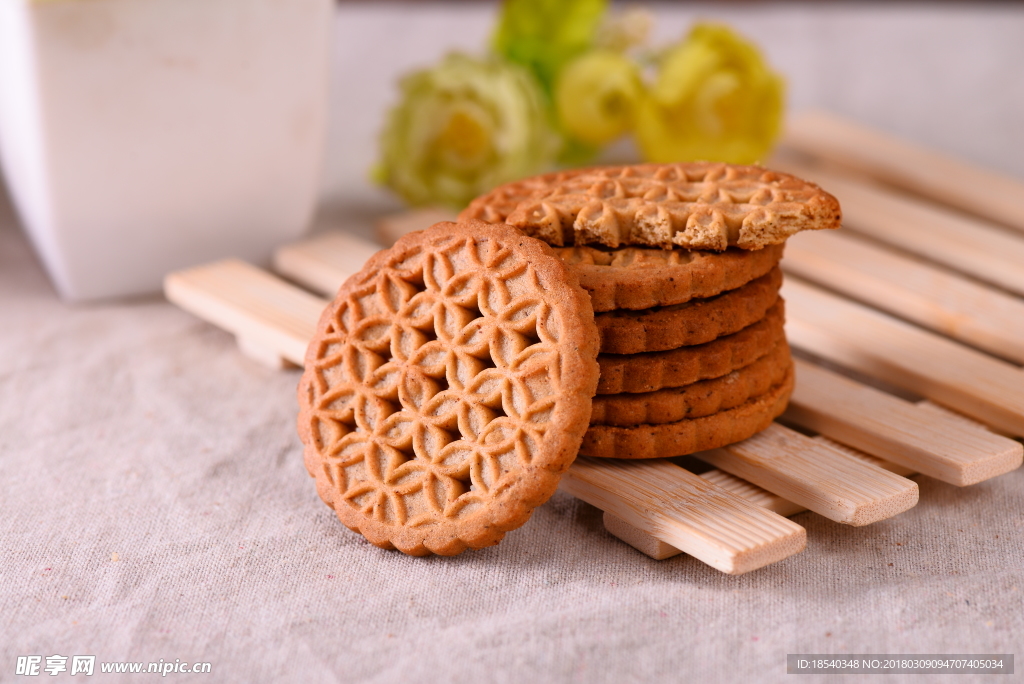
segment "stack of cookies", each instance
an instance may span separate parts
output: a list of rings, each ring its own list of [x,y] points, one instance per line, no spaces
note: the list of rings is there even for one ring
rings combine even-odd
[[[406,236],[374,257],[343,285],[322,316],[308,350],[298,392],[298,424],[306,465],[320,495],[344,524],[377,545],[415,555],[454,553],[495,544],[555,491],[560,476],[579,454],[627,459],[676,456],[741,440],[764,428],[783,410],[793,385],[792,361],[784,336],[779,267],[784,239],[800,229],[838,227],[839,204],[816,186],[756,167],[689,164],[592,169],[545,176],[502,187],[472,203],[457,223],[442,223]]]
[[[548,243],[574,271],[590,295],[600,336],[600,377],[590,422],[579,454],[598,457],[643,458],[679,456],[743,440],[767,427],[784,410],[793,386],[793,366],[783,329],[784,309],[779,293],[782,277],[778,266],[786,238],[803,229],[838,228],[840,220],[839,202],[816,186],[789,175],[751,166],[694,163],[583,169],[541,176],[502,186],[473,202],[459,218],[509,224]]]

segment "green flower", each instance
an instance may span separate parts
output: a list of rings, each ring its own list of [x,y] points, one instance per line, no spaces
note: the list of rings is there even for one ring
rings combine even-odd
[[[534,79],[523,68],[493,59],[482,60],[459,54],[451,54],[434,68],[413,73],[400,81],[401,101],[390,113],[381,139],[382,159],[375,173],[377,180],[391,188],[412,205],[434,204],[462,208],[472,199],[500,184],[537,173],[552,163],[558,142],[549,125],[543,97]]]
[[[583,143],[593,146],[603,146],[627,132],[633,123],[634,112],[642,93],[642,85],[638,68],[633,62],[621,54],[610,50],[595,50],[585,54],[570,63],[560,74],[555,90],[555,101],[559,122],[565,133]]]
[[[596,34],[606,13],[609,0],[504,0],[492,40],[494,51],[510,61],[527,67],[539,81],[547,94],[551,93],[558,74],[566,63],[591,48]]]
[[[769,69],[757,48],[724,26],[702,24],[694,27],[687,39],[664,55],[655,83],[637,107],[635,134],[639,147],[648,160],[659,162],[706,160],[736,163],[752,163],[766,158],[780,132],[782,122],[784,87],[783,79]]]

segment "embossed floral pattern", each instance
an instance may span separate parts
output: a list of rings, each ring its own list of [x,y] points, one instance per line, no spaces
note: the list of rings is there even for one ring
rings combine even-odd
[[[500,187],[470,204],[461,217],[506,222],[552,245],[599,244],[615,248],[621,245],[643,245],[721,250],[733,245],[750,250],[780,243],[799,230],[839,227],[839,207],[836,200],[816,186],[789,175],[758,167],[699,162],[695,163],[596,168],[537,178]]]
[[[307,363],[304,403],[319,462],[314,473],[329,488],[335,509],[340,503],[381,524],[416,527],[470,518],[535,462],[551,423],[555,403],[562,389],[564,315],[545,298],[545,284],[534,265],[497,240],[451,236],[422,242],[411,249],[400,250],[373,272],[360,274],[335,305],[323,334]]]

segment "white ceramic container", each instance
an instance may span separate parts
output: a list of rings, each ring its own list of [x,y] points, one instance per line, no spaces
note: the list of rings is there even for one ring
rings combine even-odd
[[[0,0],[0,160],[20,218],[62,297],[74,301],[157,291],[166,272],[228,255],[264,262],[274,247],[303,233],[314,209],[325,145],[333,0]]]

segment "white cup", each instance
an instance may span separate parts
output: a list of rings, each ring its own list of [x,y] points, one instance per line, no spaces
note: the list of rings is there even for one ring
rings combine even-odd
[[[265,263],[274,247],[303,233],[314,209],[325,146],[333,0],[0,0],[0,159],[20,218],[62,297],[74,301],[157,291],[166,272],[228,255]]]

